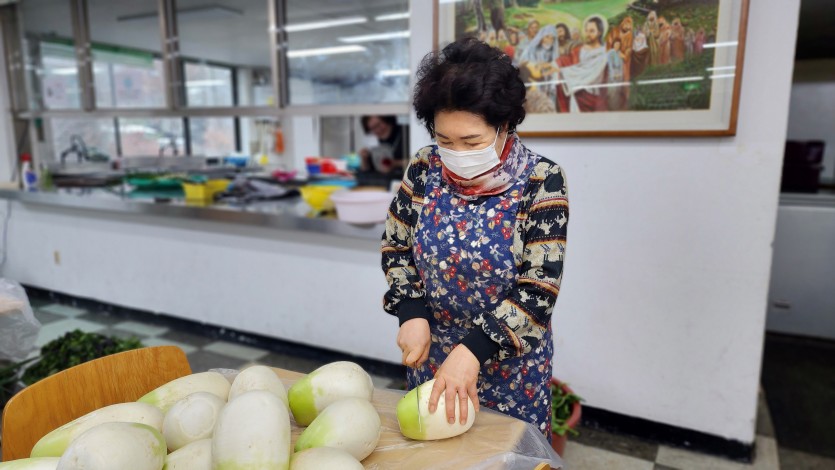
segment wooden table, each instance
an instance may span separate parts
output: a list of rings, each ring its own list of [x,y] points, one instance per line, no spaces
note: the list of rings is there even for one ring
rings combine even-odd
[[[375,388],[372,402],[380,416],[382,424],[381,438],[374,452],[362,462],[367,470],[376,470],[473,469],[521,469],[548,468],[548,464],[558,468],[559,461],[547,442],[533,426],[520,420],[484,408],[479,412],[471,429],[462,435],[449,439],[434,441],[417,441],[405,438],[400,432],[395,410],[398,402],[405,393],[401,391]],[[282,369],[274,368],[287,389],[305,374]],[[293,422],[292,438],[293,444],[304,429]],[[526,453],[534,452],[538,455],[527,455],[517,452],[517,445],[525,438]]]

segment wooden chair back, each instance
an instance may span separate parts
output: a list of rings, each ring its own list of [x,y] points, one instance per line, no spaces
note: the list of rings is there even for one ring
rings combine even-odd
[[[54,429],[94,410],[112,404],[134,401],[161,385],[192,372],[185,353],[177,346],[156,346],[122,352],[93,360],[55,374],[25,388],[9,400],[4,409],[2,423],[2,453],[3,461],[29,457],[34,444],[42,437]]]

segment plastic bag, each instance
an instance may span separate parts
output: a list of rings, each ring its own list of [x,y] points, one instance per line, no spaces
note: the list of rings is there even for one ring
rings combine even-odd
[[[24,359],[35,349],[34,345],[42,324],[35,317],[25,291],[19,283],[6,279],[0,279],[0,358],[16,362]]]
[[[533,425],[483,407],[476,417],[475,423],[469,431],[457,437],[433,441],[418,441],[405,438],[400,431],[396,416],[396,406],[406,391],[375,388],[372,402],[381,419],[381,435],[375,451],[362,462],[366,470],[423,470],[429,468],[437,470],[532,470],[542,463],[548,463],[552,468],[563,469],[563,461],[554,451],[543,435]],[[274,368],[287,389],[305,374]],[[305,428],[299,427],[291,418],[291,430],[292,442],[296,441]],[[217,370],[229,377],[234,371]]]

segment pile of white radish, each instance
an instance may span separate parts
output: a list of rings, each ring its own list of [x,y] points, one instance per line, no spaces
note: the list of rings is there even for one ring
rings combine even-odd
[[[335,362],[319,368],[298,381],[288,392],[274,371],[267,366],[252,366],[241,371],[232,382],[218,372],[197,373],[174,380],[148,393],[136,402],[111,405],[94,411],[50,432],[35,445],[29,458],[0,463],[0,470],[222,470],[257,469],[269,470],[337,468],[350,470],[363,468],[360,462],[373,452],[380,438],[381,424],[379,414],[371,403],[373,388],[370,376],[358,365],[350,362]],[[298,425],[307,426],[295,443],[295,455],[291,442],[291,414]]]

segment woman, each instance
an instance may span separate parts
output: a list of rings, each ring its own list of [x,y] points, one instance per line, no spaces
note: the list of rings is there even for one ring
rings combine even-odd
[[[373,149],[365,148],[360,149],[359,154],[361,158],[361,169],[363,173],[384,175],[392,179],[401,179],[407,162],[407,152],[406,147],[408,140],[402,127],[398,125],[397,117],[392,115],[367,115],[361,117],[361,124],[364,132],[369,135],[374,135],[380,144]]]
[[[526,148],[514,132],[524,118],[525,88],[509,58],[500,51],[466,37],[425,58],[418,72],[413,102],[416,114],[437,143],[421,149],[413,158],[389,212],[382,244],[382,265],[390,287],[384,298],[384,310],[398,317],[401,325],[397,339],[411,388],[435,377],[429,411],[445,413],[448,420],[454,422],[455,399],[465,406],[468,400],[532,423],[550,440],[550,382],[553,352],[551,314],[561,282],[568,215],[565,175],[558,165]],[[443,393],[447,409],[436,410],[438,399]]]

